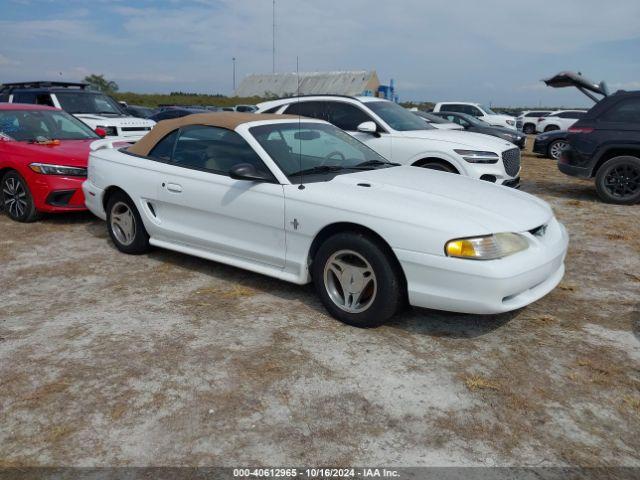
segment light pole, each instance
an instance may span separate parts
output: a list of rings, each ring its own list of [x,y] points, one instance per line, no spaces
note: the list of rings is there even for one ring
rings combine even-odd
[[[232,57],[233,67],[233,89],[235,95],[236,85],[236,57]]]

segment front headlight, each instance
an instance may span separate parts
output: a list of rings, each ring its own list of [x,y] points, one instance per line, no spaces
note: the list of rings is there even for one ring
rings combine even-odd
[[[515,125],[515,121],[511,120],[506,120],[506,122],[507,124],[512,126]]]
[[[87,168],[65,166],[48,164],[40,163],[33,163],[28,166],[33,170],[33,171],[40,174],[49,175],[61,175],[66,176],[87,177]]]
[[[524,236],[514,233],[499,233],[491,235],[471,238],[457,239],[452,240],[446,243],[445,248],[446,255],[452,257],[482,260],[491,260],[505,257],[527,249],[529,244]]]
[[[472,163],[497,163],[499,158],[497,154],[493,152],[487,151],[477,151],[471,150],[453,149],[457,154],[462,156],[465,161]]]

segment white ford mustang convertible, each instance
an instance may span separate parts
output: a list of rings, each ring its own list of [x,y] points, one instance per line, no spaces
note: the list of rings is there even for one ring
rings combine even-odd
[[[405,302],[415,306],[465,313],[490,314],[518,309],[546,295],[561,281],[569,236],[544,201],[512,189],[447,173],[392,164],[341,130],[325,122],[291,116],[212,112],[161,122],[134,146],[118,149],[107,139],[93,143],[87,179],[83,186],[87,207],[107,223],[109,234],[119,251],[140,255],[153,245],[240,267],[297,284],[313,282],[322,301],[334,318],[359,327],[377,326],[390,319]]]

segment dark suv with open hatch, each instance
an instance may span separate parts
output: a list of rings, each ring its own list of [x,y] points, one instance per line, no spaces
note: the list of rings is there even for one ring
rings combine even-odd
[[[604,202],[620,204],[634,204],[640,202],[640,91],[627,92],[621,91],[604,98],[588,111],[586,115],[570,128],[567,138],[569,147],[562,152],[558,164],[559,169],[565,174],[582,178],[594,178],[598,195]]]

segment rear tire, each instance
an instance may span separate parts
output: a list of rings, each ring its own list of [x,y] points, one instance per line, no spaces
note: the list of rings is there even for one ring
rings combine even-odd
[[[149,240],[149,236],[145,228],[139,213],[134,203],[127,195],[122,192],[116,192],[109,197],[107,204],[107,226],[110,237],[115,245],[121,252],[129,254],[138,255],[148,252],[150,248]]]
[[[551,143],[548,148],[548,157],[555,160],[558,160],[560,156],[562,151],[568,146],[568,141],[561,139],[560,140],[556,140]]]
[[[346,232],[337,234],[327,239],[320,247],[313,260],[312,267],[312,277],[317,293],[324,305],[333,317],[345,323],[356,327],[367,328],[380,326],[394,316],[401,306],[404,298],[404,287],[397,263],[385,250],[384,246],[377,241],[362,233]]]
[[[40,218],[41,214],[36,209],[32,195],[28,187],[26,182],[18,172],[14,171],[10,171],[2,178],[0,190],[3,208],[11,219],[18,222],[27,223],[33,222]]]
[[[559,130],[561,129],[558,126],[554,125],[548,125],[544,130],[544,132],[549,132]]]
[[[599,196],[604,202],[625,205],[635,204],[640,202],[640,158],[632,156],[619,156],[606,161],[598,170],[595,181],[596,189]]]

